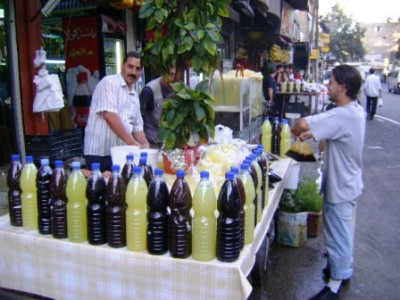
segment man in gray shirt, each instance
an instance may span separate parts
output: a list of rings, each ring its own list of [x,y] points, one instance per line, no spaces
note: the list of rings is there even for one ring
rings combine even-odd
[[[325,140],[325,152],[321,188],[324,198],[323,216],[324,222],[324,234],[328,255],[328,265],[324,272],[329,277],[329,281],[323,289],[311,299],[339,299],[340,285],[348,281],[353,274],[352,262],[356,201],[363,191],[362,168],[362,151],[364,143],[365,129],[365,113],[363,107],[357,102],[357,96],[362,84],[362,79],[357,69],[347,65],[341,65],[332,70],[328,87],[330,100],[335,103],[336,107],[320,114],[306,117],[299,120],[292,129],[292,134],[302,140],[313,138],[318,141]]]

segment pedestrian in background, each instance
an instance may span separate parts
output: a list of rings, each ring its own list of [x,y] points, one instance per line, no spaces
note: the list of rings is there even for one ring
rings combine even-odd
[[[275,81],[276,69],[273,63],[264,63],[263,70],[262,69],[263,79],[263,93],[267,110],[266,114],[269,114],[269,109],[273,107],[274,105],[274,96],[277,91],[277,85]]]
[[[323,271],[328,279],[327,285],[311,299],[339,299],[340,286],[348,282],[353,273],[353,249],[356,203],[363,190],[362,169],[362,151],[364,143],[365,129],[365,113],[363,107],[357,102],[357,96],[362,84],[362,79],[358,70],[352,66],[342,65],[333,69],[329,79],[328,90],[330,100],[334,102],[336,107],[320,114],[308,116],[299,120],[292,129],[292,134],[302,140],[313,138],[317,141],[325,140],[325,152],[323,164],[321,188],[324,201],[323,213],[324,227],[324,236],[328,257],[327,267]]]
[[[376,75],[375,74],[375,70],[372,68],[370,68],[369,73],[370,73],[367,77],[364,84],[364,90],[366,97],[366,103],[367,117],[371,120],[373,120],[377,107],[378,97],[382,98],[382,90],[380,78]]]
[[[147,139],[153,148],[160,148],[163,142],[159,140],[159,121],[161,116],[163,103],[166,98],[173,92],[173,90],[170,84],[179,80],[177,74],[177,70],[176,66],[170,66],[168,74],[159,77],[149,82],[142,90],[139,96],[141,113],[144,123],[144,131]]]
[[[122,64],[121,72],[117,74],[106,76],[97,84],[92,97],[88,122],[85,130],[84,151],[86,162],[86,167],[91,168],[92,163],[96,162],[100,163],[102,172],[111,170],[112,161],[110,153],[110,148],[114,146],[125,145],[136,145],[142,148],[149,148],[149,144],[143,130],[143,122],[140,110],[140,105],[138,95],[133,86],[141,76],[142,70],[140,55],[137,51],[127,52]]]

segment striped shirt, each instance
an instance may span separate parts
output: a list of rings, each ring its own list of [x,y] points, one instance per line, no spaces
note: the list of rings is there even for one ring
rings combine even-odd
[[[84,151],[85,155],[94,155],[103,156],[110,155],[110,148],[114,146],[125,145],[126,143],[114,133],[100,113],[103,112],[112,112],[118,114],[127,132],[138,132],[143,131],[143,122],[140,110],[140,105],[138,95],[135,90],[129,90],[127,85],[121,74],[115,74],[103,78],[97,85],[93,93],[88,122],[85,131]]]

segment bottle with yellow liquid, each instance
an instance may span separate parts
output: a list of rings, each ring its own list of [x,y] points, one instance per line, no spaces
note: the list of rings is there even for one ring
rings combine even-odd
[[[26,156],[25,164],[22,169],[20,180],[20,185],[22,192],[21,196],[22,218],[22,222],[24,230],[34,230],[38,229],[38,215],[37,196],[36,179],[37,173],[37,169],[33,162],[33,156]]]
[[[289,158],[286,156],[286,152],[290,149],[291,145],[291,132],[288,121],[287,119],[282,119],[282,125],[280,133],[280,157],[285,158]]]
[[[147,200],[148,188],[145,180],[141,174],[142,170],[141,166],[135,166],[133,169],[133,175],[127,186],[126,195],[127,210],[126,211],[126,224],[127,244],[127,248],[132,251],[142,251],[147,249]]]
[[[200,181],[195,190],[193,200],[193,208],[194,212],[192,234],[192,255],[194,259],[201,261],[209,261],[216,257],[215,247],[216,249],[216,221],[214,213],[216,209],[216,202],[217,204],[216,195],[212,183],[209,179],[209,171],[202,171],[200,174]]]
[[[244,206],[245,216],[245,230],[244,234],[245,238],[245,245],[249,244],[253,241],[254,235],[254,225],[255,211],[254,200],[256,196],[256,193],[253,181],[249,172],[249,163],[241,163],[241,170],[239,176],[243,183],[245,190],[245,197],[246,201]]]
[[[87,241],[87,214],[86,209],[87,205],[86,192],[86,188],[87,182],[85,177],[81,171],[81,165],[79,161],[73,161],[71,165],[72,171],[67,181],[66,194],[68,199],[67,206],[67,223],[68,237],[69,241],[78,243],[82,242]]]
[[[269,117],[265,117],[265,119],[262,126],[262,137],[261,135],[262,144],[264,147],[264,151],[269,152],[271,152],[271,146],[272,132],[272,128],[271,123],[269,119]]]

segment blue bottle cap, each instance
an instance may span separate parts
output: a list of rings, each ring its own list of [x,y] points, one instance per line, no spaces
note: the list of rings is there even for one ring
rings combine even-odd
[[[20,159],[20,155],[18,154],[12,154],[11,157],[11,161],[19,161]]]
[[[133,154],[127,154],[126,156],[126,160],[132,160],[133,162],[134,156]]]
[[[112,165],[112,172],[118,172],[119,174],[120,170],[120,165],[116,164]]]
[[[237,175],[238,173],[239,175],[239,168],[235,166],[232,166],[230,170],[231,172]]]
[[[234,173],[232,172],[226,172],[225,175],[225,179],[229,180],[233,180],[234,178]]]
[[[185,177],[185,171],[183,170],[177,170],[176,172],[176,176],[179,178],[181,178]]]
[[[269,117],[267,115],[265,118],[265,121],[269,121]]]
[[[156,175],[160,176],[163,175],[163,170],[158,168],[157,167],[154,171],[155,175]]]
[[[71,164],[71,168],[74,169],[80,169],[81,167],[81,163],[78,161],[73,161]]]
[[[61,160],[57,160],[53,163],[55,164],[55,168],[59,168],[64,166],[63,161]]]
[[[207,171],[201,171],[200,174],[200,178],[204,179],[208,179],[209,177],[209,172]]]
[[[26,156],[25,162],[28,163],[33,163],[33,156]]]
[[[147,158],[148,157],[148,153],[146,152],[141,152],[140,155],[140,157],[144,157]]]
[[[242,163],[241,166],[241,170],[248,170],[249,168],[249,164],[245,162],[246,163]]]
[[[100,163],[95,162],[97,163],[92,163],[92,166],[91,164],[92,171],[99,170],[100,170]]]
[[[135,166],[133,169],[133,174],[141,174],[142,170],[142,167],[138,166]]]
[[[147,163],[147,158],[145,157],[140,157],[139,162],[140,165],[146,165]]]
[[[42,159],[40,160],[41,166],[48,166],[49,164],[49,159],[43,158],[45,159]]]

